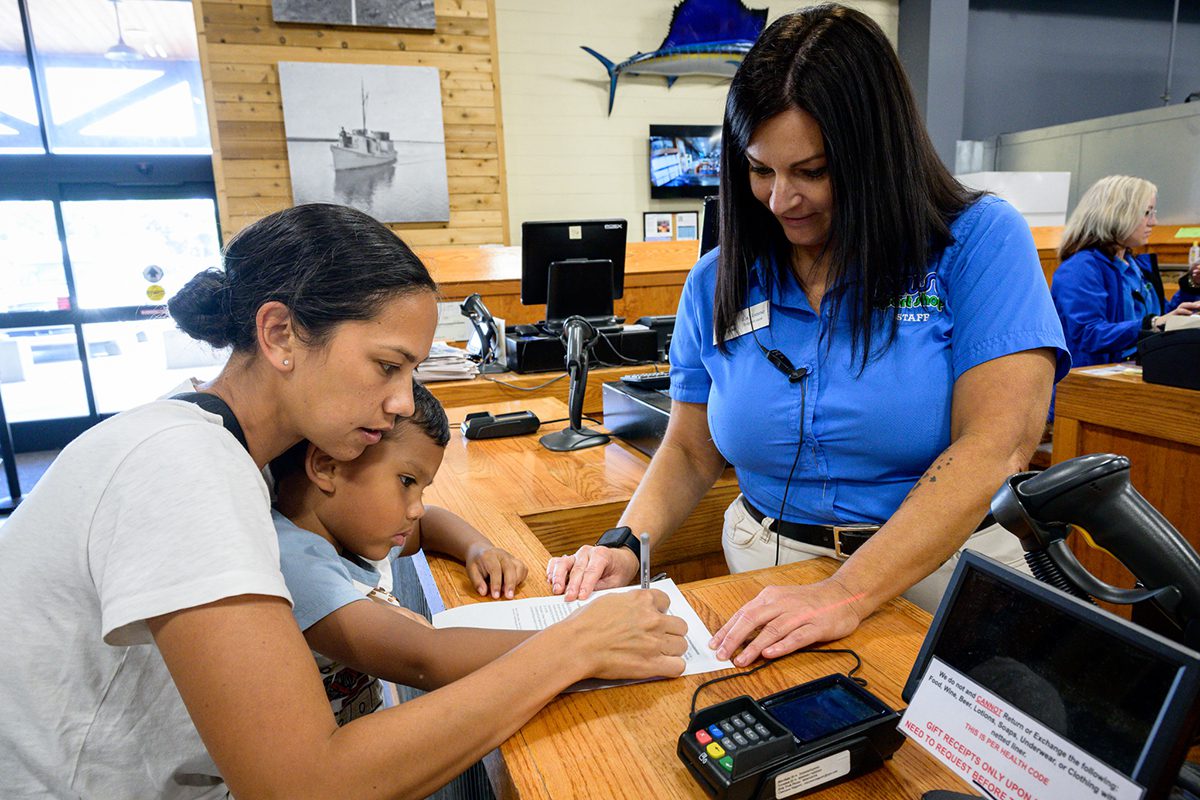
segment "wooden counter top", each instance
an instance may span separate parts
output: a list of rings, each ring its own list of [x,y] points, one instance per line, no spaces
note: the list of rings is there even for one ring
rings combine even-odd
[[[431,382],[425,385],[445,407],[466,406],[478,406],[477,410],[488,410],[499,413],[496,409],[500,403],[513,403],[512,411],[527,407],[521,402],[541,398],[554,398],[566,404],[569,397],[569,379],[564,371],[531,373],[497,373],[464,380]],[[602,414],[602,383],[620,379],[621,375],[669,370],[669,364],[663,363],[656,365],[632,365],[617,367],[601,367],[589,369],[582,410],[585,415]]]
[[[545,317],[545,305],[523,306],[520,301],[521,247],[482,246],[478,247],[424,248],[416,251],[440,286],[443,297],[450,302],[459,300],[478,292],[493,315],[503,319],[510,325],[535,322]],[[695,241],[672,241],[668,242],[627,242],[623,298],[614,301],[614,312],[631,322],[642,316],[675,314],[685,278],[697,259],[699,243]]]
[[[1158,225],[1153,229],[1147,246],[1136,251],[1140,253],[1153,253],[1158,255],[1160,270],[1176,273],[1186,267],[1188,250],[1191,244],[1191,239],[1176,238],[1175,234],[1183,226],[1175,225]],[[1050,282],[1053,274],[1059,263],[1057,251],[1061,241],[1064,228],[1060,226],[1038,226],[1031,229],[1046,279]],[[1169,288],[1166,292],[1168,299],[1174,290]]]
[[[420,249],[416,252],[434,277],[443,287],[486,282],[520,281],[522,248],[518,246],[484,246],[480,247],[436,248]],[[699,243],[695,241],[671,241],[667,242],[628,242],[626,251],[625,274],[627,283],[632,279],[644,280],[649,276],[665,273],[687,273],[697,260]]]
[[[501,798],[706,798],[675,754],[676,739],[686,726],[692,692],[711,674],[559,696],[486,760],[494,784]],[[538,444],[538,435],[468,442],[455,430],[436,480],[426,493],[427,502],[452,508],[527,563],[531,572],[518,597],[548,595],[543,571],[549,555],[573,551],[580,544],[589,543],[616,519],[644,473],[648,459],[619,442],[572,453],[551,453]],[[674,537],[655,552],[655,571],[664,566],[711,630],[768,584],[813,582],[830,574],[836,564],[822,560],[683,584],[672,566],[719,554],[721,515],[738,490],[729,470]],[[903,707],[900,692],[928,627],[929,615],[903,600],[887,605],[840,645],[856,649],[864,660],[863,674],[875,694],[894,707]],[[912,743],[905,743],[890,763],[872,774],[812,795],[821,798],[917,798],[931,788],[963,789],[961,782]],[[760,696],[852,666],[850,656],[833,654],[800,654],[783,659],[750,677],[707,688],[698,702],[702,707],[743,693]],[[446,607],[482,601],[468,585],[460,565],[431,555],[427,560]],[[543,399],[505,406],[489,405],[495,413],[528,407],[545,420],[565,416],[565,407],[558,400]],[[479,407],[448,409],[452,423]],[[563,423],[547,426],[539,434],[562,427]]]

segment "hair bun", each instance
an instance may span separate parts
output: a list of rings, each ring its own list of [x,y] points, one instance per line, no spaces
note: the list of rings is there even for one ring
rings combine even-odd
[[[196,274],[167,304],[169,312],[179,328],[193,338],[205,342],[218,349],[227,347],[233,342],[230,329],[229,296],[225,272],[214,268]]]

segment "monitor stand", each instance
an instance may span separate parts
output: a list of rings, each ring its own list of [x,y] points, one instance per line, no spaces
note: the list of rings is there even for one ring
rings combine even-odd
[[[574,451],[609,443],[610,439],[608,435],[581,426],[579,429],[567,428],[544,435],[539,440],[541,444],[549,450],[559,452]]]

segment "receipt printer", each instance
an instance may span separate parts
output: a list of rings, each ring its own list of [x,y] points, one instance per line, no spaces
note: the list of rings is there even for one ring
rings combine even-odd
[[[1159,333],[1145,337],[1138,342],[1138,352],[1143,371],[1143,382],[1196,390],[1200,390],[1200,328],[1193,327]]]

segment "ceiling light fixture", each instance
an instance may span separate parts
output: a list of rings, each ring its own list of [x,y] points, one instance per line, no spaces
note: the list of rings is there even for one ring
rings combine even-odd
[[[125,62],[141,60],[144,56],[124,41],[119,8],[119,0],[112,0],[118,33],[118,42],[107,49],[104,54],[104,58],[111,61]]]

